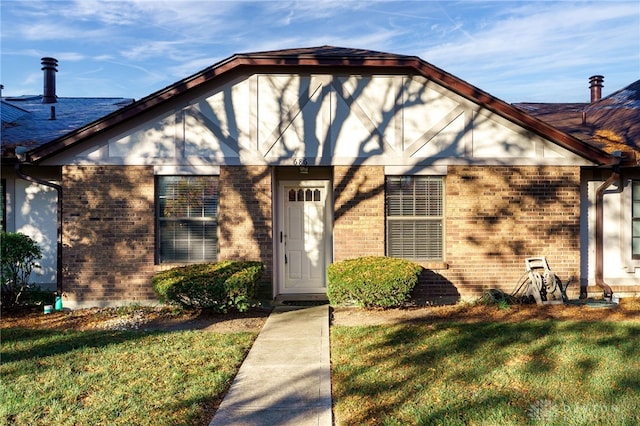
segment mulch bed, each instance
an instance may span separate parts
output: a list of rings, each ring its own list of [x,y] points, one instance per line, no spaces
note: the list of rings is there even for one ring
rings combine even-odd
[[[236,332],[240,331],[259,332],[271,310],[264,308],[255,308],[243,313],[233,312],[222,314],[202,310],[186,311],[177,313],[165,308],[141,307],[137,309],[99,308],[83,309],[45,314],[39,309],[31,309],[2,313],[0,328],[16,327],[38,329],[103,330],[184,330],[188,329],[218,332]],[[331,321],[333,325],[344,326],[442,322],[446,321],[467,322],[506,321],[514,322],[532,320],[623,321],[640,321],[640,297],[631,299],[622,299],[620,305],[613,307],[601,307],[562,305],[514,305],[502,309],[495,305],[469,304],[369,310],[350,307],[331,307]]]

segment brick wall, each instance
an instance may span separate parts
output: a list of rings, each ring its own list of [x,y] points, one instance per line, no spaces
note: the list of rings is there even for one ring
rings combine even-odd
[[[67,302],[79,305],[85,304],[100,305],[114,304],[120,301],[143,301],[156,299],[151,284],[151,278],[154,272],[154,176],[152,167],[88,166],[64,166],[63,171],[63,256],[64,290]]]
[[[220,171],[219,228],[219,260],[258,260],[263,262],[266,268],[264,276],[264,281],[270,281],[272,276],[272,237],[273,233],[272,222],[272,178],[271,169],[266,166],[223,166]]]
[[[339,261],[360,256],[377,255],[383,256],[385,252],[384,183],[384,168],[380,166],[335,166],[334,171],[334,261]]]
[[[551,268],[564,281],[574,275],[574,287],[579,276],[580,242],[579,232],[580,172],[579,167],[538,166],[504,167],[449,166],[446,181],[446,215],[445,232],[446,266],[428,271],[419,290],[421,296],[477,296],[486,288],[498,288],[511,293],[524,271],[524,260],[528,257],[545,256]]]
[[[552,269],[565,281],[570,276],[579,277],[579,167],[510,167],[449,166],[445,184],[445,262],[428,263],[416,293],[417,297],[431,300],[443,297],[478,296],[485,288],[499,288],[511,292],[524,271],[524,258],[536,256],[546,256]],[[86,166],[64,166],[63,171],[63,244],[64,286],[68,298],[80,304],[87,301],[103,304],[154,299],[150,278],[157,268],[154,264],[154,179],[152,167]],[[265,280],[270,280],[272,275],[272,175],[269,166],[223,166],[220,174],[219,259],[261,260],[266,266]],[[360,256],[385,254],[384,171],[381,166],[335,166],[334,171],[334,262]]]

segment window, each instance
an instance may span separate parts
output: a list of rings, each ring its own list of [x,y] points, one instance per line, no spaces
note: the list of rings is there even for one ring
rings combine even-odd
[[[411,260],[443,260],[443,215],[444,183],[442,177],[426,176],[388,176],[386,182],[387,256]]]
[[[632,238],[631,244],[632,248],[632,259],[640,259],[640,181],[634,180],[632,183],[632,218],[631,222],[632,230],[631,234]]]
[[[304,190],[302,189],[294,190],[296,189],[291,189],[288,194],[288,201],[293,202],[299,201],[298,202],[310,201],[317,202],[321,201],[321,191],[318,189],[313,190],[309,189]]]
[[[217,256],[218,179],[216,176],[159,176],[157,180],[158,258],[160,263],[173,262],[192,262],[215,261]]]

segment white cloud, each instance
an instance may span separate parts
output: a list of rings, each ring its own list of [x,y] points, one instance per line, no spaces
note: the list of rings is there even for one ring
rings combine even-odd
[[[95,21],[110,26],[124,26],[138,23],[143,17],[141,12],[134,1],[75,0],[71,3],[65,3],[65,7],[60,11],[62,16],[67,17],[71,20],[90,21]]]
[[[549,6],[546,10],[501,21],[496,21],[494,25],[473,33],[473,40],[455,39],[425,51],[424,56],[453,62],[457,61],[461,62],[480,57],[528,58],[537,54],[552,55],[559,51],[567,51],[574,50],[576,46],[584,48],[587,42],[589,49],[597,49],[597,40],[583,38],[595,34],[599,37],[611,36],[612,31],[626,37],[633,33],[633,28],[629,28],[630,32],[625,32],[623,28],[613,27],[609,21],[616,19],[630,12],[629,7],[619,6],[615,7],[617,13],[608,12],[595,14],[593,9],[560,2],[557,6]],[[595,33],[592,28],[599,28]]]
[[[61,52],[56,54],[56,58],[60,61],[82,61],[87,59],[87,56],[79,52]]]
[[[126,50],[121,50],[121,54],[125,59],[133,61],[143,61],[152,58],[163,58],[166,60],[185,60],[190,56],[184,52],[180,47],[187,47],[183,41],[141,41],[141,43],[133,46]]]
[[[218,62],[224,58],[205,57],[201,58],[195,59],[188,61],[179,63],[173,66],[170,66],[168,69],[169,74],[174,77],[176,81],[180,80],[196,73],[203,70],[208,67]]]
[[[97,55],[93,57],[93,60],[98,61],[109,61],[114,60],[114,59],[113,55],[107,54],[100,54],[102,55]]]
[[[54,56],[61,61],[60,68],[74,76],[93,70],[105,88],[124,88],[122,95],[140,97],[188,76],[234,53],[325,45],[361,48],[418,56],[500,97],[515,101],[540,93],[549,97],[550,90],[538,92],[538,88],[551,87],[558,81],[581,80],[592,72],[606,74],[608,87],[614,87],[613,74],[629,81],[630,67],[640,63],[640,11],[634,2],[550,2],[536,1],[502,2],[362,1],[358,0],[260,1],[105,0],[23,1],[2,0],[3,77],[5,86],[15,87],[24,74],[14,67],[38,68],[39,62],[31,63],[31,57]],[[109,86],[105,82],[110,79],[119,81]],[[16,80],[7,84],[9,74]]]
[[[41,84],[43,80],[43,76],[42,72],[29,72],[24,74],[24,78],[23,79],[20,83],[24,86],[29,86]]]
[[[581,72],[585,79],[597,71],[592,68],[604,62],[613,63],[625,54],[640,57],[638,37],[633,37],[634,33],[639,35],[638,4],[626,3],[595,4],[558,2],[538,2],[534,5],[528,4],[500,12],[503,19],[497,19],[491,24],[479,26],[476,30],[469,29],[472,38],[461,36],[454,38],[448,35],[448,41],[426,49],[418,55],[435,65],[467,79],[486,90],[503,85],[507,81],[519,80],[536,96],[531,80],[556,81],[572,73]],[[636,19],[628,19],[635,14]],[[610,46],[617,46],[614,51]]]

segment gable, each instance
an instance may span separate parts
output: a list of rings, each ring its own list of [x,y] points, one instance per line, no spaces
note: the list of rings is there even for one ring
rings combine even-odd
[[[290,165],[302,158],[310,165],[371,164],[394,166],[421,166],[455,164],[541,164],[592,165],[589,161],[552,141],[421,75],[403,74],[309,74],[257,73],[239,77],[220,86],[194,95],[179,105],[156,112],[145,119],[114,127],[102,137],[94,137],[82,145],[82,149],[74,149],[55,159],[58,163],[157,165],[209,165],[242,164]]]

